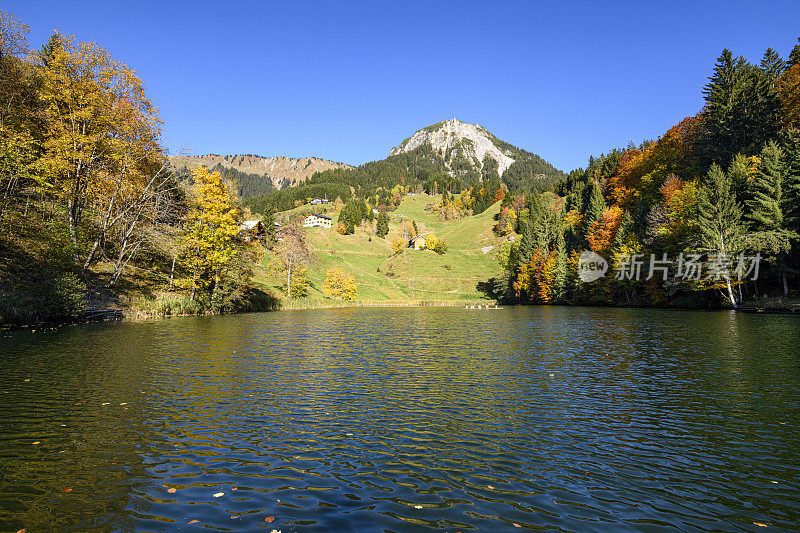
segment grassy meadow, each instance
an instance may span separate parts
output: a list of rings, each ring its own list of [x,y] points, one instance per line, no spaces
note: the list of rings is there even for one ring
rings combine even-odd
[[[438,200],[439,196],[419,195],[408,195],[390,216],[390,231],[385,239],[370,235],[360,227],[353,235],[341,235],[333,228],[308,228],[308,240],[314,251],[315,261],[309,266],[307,277],[310,285],[307,297],[292,300],[292,307],[309,307],[343,305],[380,305],[430,303],[464,303],[485,300],[485,295],[478,290],[477,285],[500,273],[493,250],[485,254],[481,248],[499,245],[504,240],[492,233],[493,217],[499,210],[499,204],[495,204],[482,214],[447,223],[440,221],[435,213],[424,211],[425,206]],[[448,251],[440,256],[432,251],[407,249],[395,255],[390,247],[391,239],[399,234],[401,222],[414,220],[422,235],[432,233],[448,242]],[[339,268],[355,276],[359,295],[354,303],[326,298],[323,289],[326,273],[329,268]],[[267,254],[257,272],[255,283],[281,297],[288,307],[284,289],[285,277],[270,271],[271,255]],[[335,223],[337,214],[329,212]]]

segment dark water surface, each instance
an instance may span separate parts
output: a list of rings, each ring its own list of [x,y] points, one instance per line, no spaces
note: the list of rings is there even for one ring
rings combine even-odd
[[[383,308],[298,311],[0,332],[0,531],[283,531],[665,531],[682,530],[767,531],[800,529],[800,320],[796,317],[689,312],[545,307],[482,311],[451,308]]]

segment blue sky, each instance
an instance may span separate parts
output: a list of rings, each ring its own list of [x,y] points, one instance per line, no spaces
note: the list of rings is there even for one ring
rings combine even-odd
[[[185,147],[193,153],[254,153],[262,155],[313,156],[356,164],[385,157],[392,147],[421,127],[452,117],[483,125],[503,140],[537,153],[565,171],[585,164],[589,155],[647,138],[656,138],[685,116],[695,114],[702,105],[701,88],[713,69],[714,60],[725,46],[757,63],[768,45],[786,56],[800,35],[800,2],[612,2],[279,2],[119,2],[5,1],[0,9],[13,12],[32,26],[31,45],[38,48],[54,28],[100,45],[137,70],[164,120],[164,139],[173,152]]]

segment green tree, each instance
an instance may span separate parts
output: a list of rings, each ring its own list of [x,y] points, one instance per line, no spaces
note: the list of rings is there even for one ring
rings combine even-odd
[[[376,232],[379,237],[385,238],[389,231],[388,217],[385,212],[380,212],[377,218],[376,228]]]
[[[791,201],[795,199],[788,194],[783,149],[774,141],[770,141],[761,152],[761,169],[751,184],[751,199],[748,203],[749,211],[748,215],[753,224],[753,231],[749,236],[750,247],[764,253],[768,260],[774,264],[782,279],[784,295],[788,294],[787,269],[786,255],[790,250],[792,241],[798,237],[790,226]]]
[[[706,106],[703,116],[703,126],[698,147],[703,165],[709,165],[714,162],[727,166],[733,155],[740,151],[749,154],[757,153],[766,141],[776,134],[779,126],[781,102],[775,89],[776,78],[772,78],[772,71],[779,69],[778,60],[768,51],[763,64],[768,70],[754,67],[742,57],[734,58],[730,50],[725,49],[717,60],[713,73],[703,90]]]
[[[722,261],[733,258],[745,250],[746,229],[742,219],[742,211],[740,206],[736,201],[732,188],[731,180],[717,164],[712,164],[707,176],[706,184],[699,193],[699,216],[700,250],[717,257]],[[723,275],[727,298],[733,307],[738,309],[738,301],[733,291],[731,281],[731,268]]]

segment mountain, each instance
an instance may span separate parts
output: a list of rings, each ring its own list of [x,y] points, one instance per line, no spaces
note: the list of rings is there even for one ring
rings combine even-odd
[[[567,175],[539,156],[504,142],[481,126],[452,119],[421,129],[392,149],[385,159],[365,163],[356,167],[341,165],[321,171],[296,186],[255,194],[242,194],[251,210],[259,213],[280,212],[302,206],[313,198],[371,198],[372,205],[396,205],[396,187],[401,186],[407,191],[440,194],[445,191],[456,194],[474,188],[483,195],[502,187],[508,190],[522,193],[552,191]],[[492,204],[488,197],[482,207]],[[481,205],[474,213],[481,212]]]
[[[200,156],[170,156],[171,163],[177,169],[192,169],[198,166],[202,165],[212,169],[218,165],[222,168],[229,169],[252,176],[261,176],[269,180],[271,189],[280,189],[290,186],[294,186],[304,182],[315,173],[332,169],[348,169],[353,167],[347,164],[330,161],[313,157],[301,158],[279,157],[264,157],[250,154],[242,155],[224,155],[209,154]]]
[[[425,147],[429,148],[443,159],[446,170],[451,176],[464,178],[477,175],[480,179],[495,177],[501,177],[509,186],[526,188],[528,181],[546,177],[556,178],[563,177],[563,173],[537,155],[511,145],[499,139],[485,128],[477,124],[469,124],[454,118],[419,130],[390,151],[389,157],[410,153]]]

